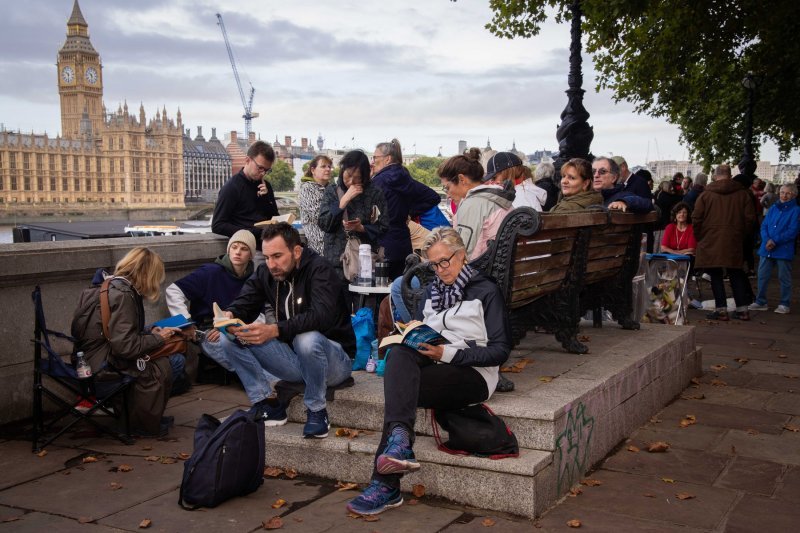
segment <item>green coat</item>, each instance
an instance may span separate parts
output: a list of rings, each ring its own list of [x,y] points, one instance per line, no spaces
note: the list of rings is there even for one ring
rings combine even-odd
[[[594,205],[603,206],[603,197],[601,193],[593,190],[588,191],[584,191],[572,196],[562,198],[550,211],[550,213],[555,213],[582,210]]]

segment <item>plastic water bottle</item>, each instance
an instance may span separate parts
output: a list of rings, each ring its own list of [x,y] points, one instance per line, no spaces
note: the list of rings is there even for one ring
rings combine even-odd
[[[361,244],[359,247],[359,264],[360,268],[359,277],[359,284],[363,286],[372,286],[372,255],[371,246],[368,244]]]
[[[76,371],[78,379],[87,379],[91,377],[92,373],[91,368],[86,361],[85,358],[84,352],[81,351],[76,353]]]

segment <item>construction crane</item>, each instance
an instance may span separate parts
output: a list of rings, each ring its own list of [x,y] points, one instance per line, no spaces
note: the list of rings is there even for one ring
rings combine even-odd
[[[252,119],[259,117],[258,113],[252,112],[252,108],[255,90],[250,82],[249,98],[246,100],[234,57],[233,52],[221,14],[217,13],[216,16],[218,20],[217,24],[220,26],[224,39],[227,51],[232,68],[239,93],[244,110],[243,118],[245,119],[245,138],[246,142],[249,140],[252,127]]]

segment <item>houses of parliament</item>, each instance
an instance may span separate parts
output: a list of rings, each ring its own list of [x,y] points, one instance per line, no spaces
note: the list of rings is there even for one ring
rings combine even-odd
[[[61,122],[61,136],[52,138],[45,134],[0,131],[0,210],[29,205],[45,205],[58,208],[83,207],[171,208],[184,206],[183,127],[180,111],[170,117],[165,107],[148,120],[142,105],[137,111],[130,112],[127,104],[109,112],[103,104],[103,74],[100,56],[91,43],[87,24],[76,0],[67,25],[67,37],[57,56],[57,85],[60,98]],[[231,171],[228,161],[225,173]]]

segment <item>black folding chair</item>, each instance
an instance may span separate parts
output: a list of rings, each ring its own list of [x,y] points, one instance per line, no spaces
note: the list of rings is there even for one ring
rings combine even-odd
[[[74,364],[65,362],[64,357],[71,356],[75,339],[68,335],[47,328],[43,306],[40,287],[36,286],[32,294],[35,313],[34,351],[33,402],[33,428],[32,437],[33,451],[37,452],[57,439],[81,421],[85,421],[101,432],[109,435],[129,445],[134,442],[130,435],[129,414],[125,394],[136,379],[118,371],[109,365],[104,366],[105,374],[101,381],[95,382],[94,377],[87,380],[79,380]],[[112,409],[111,403],[119,397],[122,397],[121,408],[125,434],[120,433],[95,420],[92,416],[103,414],[119,419],[121,415]],[[51,420],[46,423],[43,402],[45,396],[55,403],[58,409]],[[89,400],[94,404],[85,412],[76,409],[75,395],[65,400],[63,388],[70,394],[77,395],[77,402]],[[54,424],[67,416],[71,416],[72,420],[48,439],[46,435]],[[44,381],[45,376],[63,389],[59,391],[49,389]],[[64,347],[60,354],[57,346]]]

